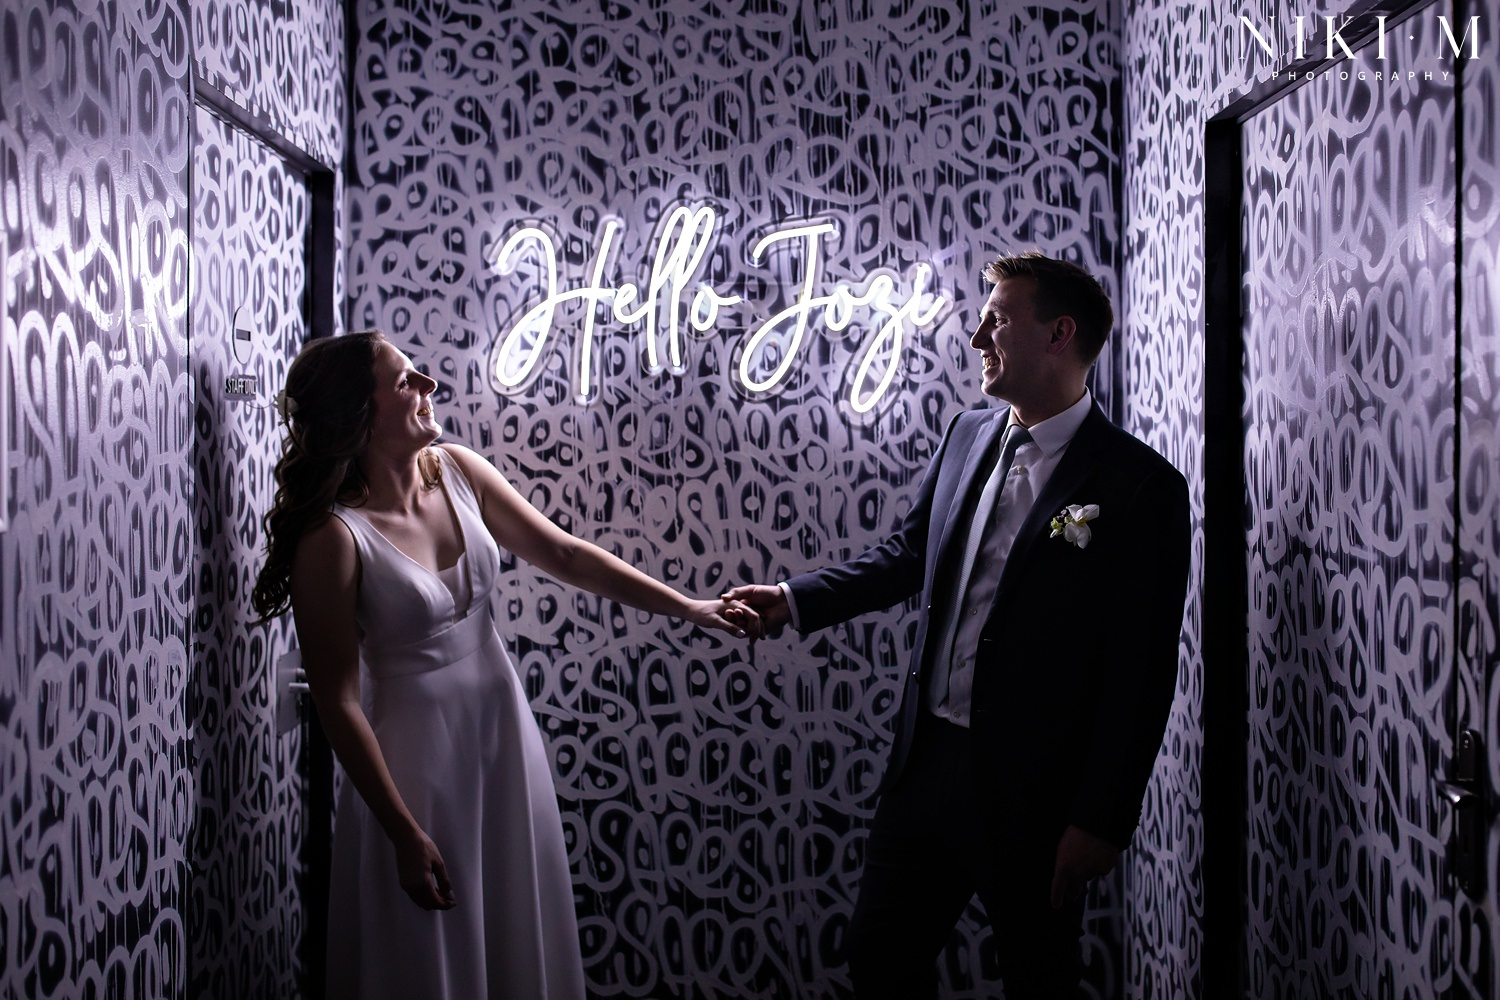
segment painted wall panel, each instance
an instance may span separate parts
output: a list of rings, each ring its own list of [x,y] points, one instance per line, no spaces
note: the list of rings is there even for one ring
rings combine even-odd
[[[194,0],[190,5],[195,71],[238,104],[270,122],[276,131],[324,163],[335,165],[341,161],[346,110],[346,82],[344,72],[344,6],[341,0],[257,0],[253,4],[220,0]]]
[[[341,182],[335,180],[334,260],[305,261],[312,207],[305,177],[267,146],[200,110],[195,120],[192,200],[194,212],[193,371],[200,388],[195,414],[195,671],[190,694],[199,804],[192,844],[195,877],[188,910],[190,994],[202,995],[286,997],[299,995],[304,934],[303,859],[306,777],[301,730],[279,733],[276,662],[292,642],[290,618],[255,626],[248,598],[264,552],[259,520],[270,507],[282,429],[270,407],[289,360],[307,336],[311,270],[333,266],[334,327],[341,330],[344,248]],[[345,123],[344,11],[336,0],[263,1],[254,4],[192,3],[194,72],[275,134],[334,171],[342,161]],[[238,373],[257,378],[254,400],[227,399],[223,379]],[[254,333],[249,343],[234,347],[231,333],[237,313]]]
[[[1460,251],[1458,317],[1460,404],[1457,416],[1457,525],[1458,541],[1456,643],[1459,660],[1459,688],[1455,696],[1459,727],[1477,730],[1486,749],[1480,778],[1491,803],[1500,787],[1500,715],[1495,700],[1500,694],[1500,322],[1500,276],[1496,272],[1500,249],[1500,137],[1496,117],[1500,110],[1500,52],[1494,32],[1486,29],[1479,58],[1470,58],[1463,68]],[[1480,848],[1485,868],[1477,896],[1460,895],[1453,923],[1455,996],[1492,997],[1500,987],[1495,964],[1500,953],[1500,812],[1492,804]],[[1490,27],[1500,22],[1500,4],[1486,0],[1468,5],[1467,12]]]
[[[9,528],[0,538],[0,943],[0,996],[182,996],[188,946],[182,906],[187,879],[187,839],[195,807],[184,705],[190,669],[186,645],[190,602],[191,394],[187,362],[188,33],[177,5],[25,2],[0,9],[0,238],[6,242],[4,345],[11,357],[3,405],[10,490]]]
[[[1127,298],[1126,352],[1118,388],[1129,425],[1146,433],[1185,470],[1201,468],[1203,453],[1204,342],[1215,331],[1205,331],[1204,217],[1204,129],[1208,120],[1238,97],[1284,73],[1297,57],[1296,25],[1321,26],[1326,15],[1341,15],[1351,4],[1260,2],[1230,6],[1193,2],[1130,2],[1124,11],[1125,221],[1123,277]],[[1411,426],[1387,446],[1401,451],[1384,475],[1387,493],[1351,521],[1357,539],[1378,535],[1391,510],[1403,515],[1409,530],[1431,540],[1443,538],[1459,553],[1457,631],[1435,633],[1459,666],[1445,668],[1449,701],[1443,725],[1451,734],[1458,726],[1457,712],[1471,724],[1494,715],[1488,704],[1496,615],[1491,561],[1493,508],[1489,483],[1494,459],[1486,432],[1490,422],[1486,376],[1493,337],[1476,319],[1490,313],[1488,216],[1494,211],[1488,179],[1493,172],[1493,84],[1496,51],[1488,26],[1478,32],[1482,43],[1465,67],[1462,103],[1467,140],[1447,147],[1462,180],[1463,232],[1445,238],[1463,242],[1464,268],[1444,310],[1461,316],[1459,376],[1464,396],[1458,431],[1459,481],[1468,484],[1456,516],[1433,505],[1432,491],[1452,490],[1452,469],[1435,464],[1453,445],[1453,427],[1428,418],[1442,384],[1414,389],[1419,373],[1403,375],[1412,394],[1400,408],[1413,411]],[[1455,913],[1442,913],[1442,904],[1401,873],[1372,873],[1364,883],[1336,869],[1321,873],[1325,890],[1339,896],[1341,909],[1316,931],[1295,922],[1292,896],[1265,885],[1246,885],[1258,899],[1275,896],[1274,913],[1244,916],[1262,929],[1246,933],[1245,958],[1284,989],[1299,976],[1340,976],[1361,962],[1366,973],[1376,967],[1368,954],[1375,934],[1411,931],[1431,954],[1421,960],[1434,982],[1448,982],[1449,972],[1469,965],[1480,971],[1454,974],[1458,995],[1490,995],[1496,921],[1464,899]],[[1247,849],[1262,861],[1291,848],[1297,858],[1314,857],[1329,836],[1345,844],[1358,843],[1375,817],[1393,829],[1436,818],[1440,831],[1436,845],[1430,836],[1407,839],[1406,846],[1428,880],[1447,835],[1446,819],[1426,797],[1448,761],[1431,713],[1424,724],[1373,750],[1354,751],[1346,741],[1325,757],[1285,761],[1310,825],[1289,826],[1285,792],[1268,811],[1266,775],[1262,767],[1257,831]],[[1453,186],[1428,192],[1407,168],[1436,160],[1406,139],[1426,133],[1425,116],[1452,119],[1437,100],[1430,109],[1414,105],[1399,114],[1402,125],[1377,130],[1386,149],[1373,155],[1375,177],[1358,196],[1349,183],[1320,188],[1276,217],[1266,253],[1292,251],[1276,241],[1304,243],[1314,219],[1331,216],[1335,197],[1359,199],[1358,222],[1386,235],[1391,248],[1409,237],[1389,223],[1409,208],[1394,191],[1423,194],[1422,216],[1453,219]],[[1326,106],[1256,141],[1271,160],[1320,141],[1341,149],[1375,113],[1411,99],[1429,85],[1405,75],[1429,73],[1452,88],[1458,68],[1436,17],[1456,15],[1447,4],[1426,5],[1417,15],[1421,30],[1390,30],[1390,57],[1403,45],[1401,70],[1402,83],[1378,89],[1355,81]],[[1203,685],[1215,665],[1201,663],[1202,592],[1195,587],[1185,639],[1190,668],[1173,730],[1189,763],[1160,802],[1183,823],[1179,835],[1135,859],[1144,877],[1159,881],[1161,871],[1176,871],[1187,885],[1202,878],[1202,790],[1195,777],[1202,754]],[[1202,894],[1166,897],[1150,936],[1133,941],[1130,954],[1141,971],[1139,992],[1146,995],[1201,995]],[[1337,702],[1318,701],[1304,684],[1307,704],[1294,697],[1288,674],[1282,702],[1268,703],[1275,685],[1246,688],[1247,699],[1275,714],[1273,740],[1328,738],[1328,714]],[[1310,448],[1287,436],[1285,447],[1257,447],[1257,477],[1286,504],[1301,504],[1292,482],[1308,482],[1338,466],[1337,455],[1307,476]],[[1371,701],[1392,682],[1402,687],[1401,699],[1432,713],[1435,694],[1426,678],[1413,693],[1390,677],[1369,680],[1365,690]],[[1360,771],[1389,790],[1373,800],[1343,795],[1336,788]],[[1367,613],[1394,613],[1399,589],[1375,584],[1364,590]],[[1403,981],[1406,942],[1391,953],[1380,947],[1387,982]],[[1393,326],[1403,329],[1390,306],[1371,306],[1377,341]],[[1277,602],[1273,617],[1316,606],[1295,589]],[[1339,921],[1363,922],[1355,914],[1378,907],[1382,916],[1352,940]],[[1323,254],[1365,237],[1349,230],[1324,242]],[[1322,32],[1304,39],[1306,54],[1322,54],[1328,39]],[[1378,644],[1371,622],[1356,628],[1362,642]],[[1197,509],[1202,510],[1202,476],[1190,474]],[[1440,264],[1428,262],[1418,270],[1444,283]],[[1431,627],[1433,612],[1425,595],[1417,619]],[[1327,313],[1341,317],[1353,307],[1338,297]],[[1463,16],[1492,14],[1489,4],[1469,5]],[[1305,352],[1313,348],[1300,335],[1284,347]],[[1492,830],[1486,856],[1493,872],[1497,840]],[[1256,532],[1247,537],[1254,546],[1277,545]],[[1350,69],[1340,50],[1334,72]],[[1354,282],[1376,281],[1380,266]],[[1320,354],[1311,361],[1321,368],[1333,363]],[[1260,40],[1249,35],[1246,22],[1262,32]],[[1496,758],[1492,747],[1487,758],[1492,775]],[[1257,425],[1256,434],[1282,433]],[[1423,40],[1414,52],[1409,33]],[[1268,595],[1257,598],[1264,613]]]
[[[298,995],[298,953],[304,923],[300,887],[305,785],[300,726],[282,734],[277,723],[277,661],[292,644],[289,617],[259,627],[248,599],[265,550],[260,520],[275,495],[274,469],[283,431],[271,401],[291,358],[307,336],[302,300],[307,293],[304,249],[310,209],[306,183],[279,156],[254,139],[199,109],[195,117],[193,191],[194,231],[193,368],[198,389],[195,416],[195,667],[191,690],[197,803],[192,848],[190,993],[201,996],[288,997]],[[226,393],[227,377],[255,377],[255,399],[234,399]],[[234,336],[239,324],[251,333],[245,340]]]
[[[1349,70],[1365,80],[1319,79],[1277,101],[1244,125],[1246,472],[1249,505],[1250,687],[1249,994],[1264,996],[1444,996],[1451,977],[1452,906],[1444,856],[1447,814],[1436,783],[1453,753],[1454,490],[1455,290],[1455,86],[1438,78],[1388,86],[1372,78],[1382,66],[1373,49],[1361,49]],[[1417,18],[1388,47],[1389,60],[1410,66],[1436,41],[1437,25]]]
[[[1038,246],[1082,262],[1115,289],[1118,35],[1111,4],[787,3],[709,9],[695,4],[407,5],[357,11],[350,264],[351,325],[383,327],[442,384],[437,402],[449,436],[487,454],[547,516],[687,591],[710,596],[731,583],[771,580],[854,553],[885,536],[901,515],[949,416],[979,401],[967,331],[985,290],[977,268],[994,253]],[[899,607],[805,639],[790,637],[748,649],[584,597],[516,563],[501,603],[552,756],[570,842],[590,987],[599,996],[817,997],[847,995],[841,949],[914,617]],[[878,336],[884,316],[860,306],[846,327],[816,306],[799,336],[792,321],[754,341],[761,324],[798,300],[813,266],[812,299],[886,275],[894,308],[911,301],[920,266],[951,306],[927,324],[905,323],[899,346]],[[702,253],[678,282],[660,281],[649,322],[614,294],[627,283],[649,298],[654,259],[683,241],[663,236],[676,206],[714,210],[718,223],[685,242]],[[1124,987],[1110,956],[1125,903],[1113,888],[1095,899],[1088,941],[1094,990],[1111,997]],[[950,996],[985,996],[970,974],[989,971],[986,934],[970,914],[942,963]],[[508,337],[549,287],[543,240],[527,237],[497,266],[504,243],[528,224],[549,235],[558,292],[605,289],[588,307],[571,298],[546,321]],[[815,244],[785,240],[755,260],[755,243],[779,227],[806,222],[832,226]],[[712,311],[704,286],[728,302],[699,330],[688,319]],[[775,388],[752,389],[790,356],[794,359]],[[884,372],[895,378],[879,402],[862,410]],[[862,394],[859,365],[875,354]]]

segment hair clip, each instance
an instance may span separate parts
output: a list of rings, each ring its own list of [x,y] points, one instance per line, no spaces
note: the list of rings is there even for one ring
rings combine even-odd
[[[283,389],[276,394],[275,401],[276,408],[283,422],[289,424],[291,416],[298,412],[298,402]]]

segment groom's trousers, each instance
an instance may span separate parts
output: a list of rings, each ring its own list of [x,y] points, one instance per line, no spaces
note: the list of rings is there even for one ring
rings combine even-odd
[[[937,960],[969,901],[977,892],[992,928],[998,968],[1007,1000],[1076,998],[1081,971],[1080,940],[1083,898],[1067,901],[1059,911],[1050,906],[1050,892],[1057,843],[1030,843],[1013,833],[1029,826],[1025,815],[999,816],[975,801],[974,765],[970,731],[922,711],[904,769],[880,802],[867,844],[865,862],[849,936],[849,965],[858,1000],[926,1000],[937,997]]]

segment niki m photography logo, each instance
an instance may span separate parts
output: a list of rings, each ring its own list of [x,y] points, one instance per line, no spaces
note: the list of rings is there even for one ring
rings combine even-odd
[[[1460,57],[1480,58],[1483,17],[1475,15],[1460,23],[1444,14],[1418,15],[1391,25],[1389,15],[1337,16],[1300,15],[1281,19],[1281,27],[1276,16],[1258,18],[1242,14],[1239,18],[1240,40],[1246,58],[1257,48],[1273,62],[1272,79],[1332,76],[1382,82],[1423,79],[1450,80],[1454,61]]]

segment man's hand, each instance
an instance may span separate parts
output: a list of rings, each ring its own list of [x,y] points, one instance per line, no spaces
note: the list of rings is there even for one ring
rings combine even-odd
[[[778,585],[748,585],[733,588],[722,595],[724,600],[741,602],[758,613],[759,619],[750,635],[752,639],[772,636],[779,632],[790,620],[790,613],[785,594]],[[747,630],[751,628],[751,623],[743,623]]]
[[[747,605],[721,599],[717,601],[689,601],[687,613],[682,617],[701,628],[722,630],[740,638],[753,637],[759,630],[759,619],[754,610]]]
[[[1084,892],[1089,881],[1107,874],[1116,866],[1121,850],[1111,843],[1074,826],[1068,826],[1057,847],[1055,870],[1051,888],[1051,904],[1054,909],[1060,909],[1067,900],[1076,898]]]

